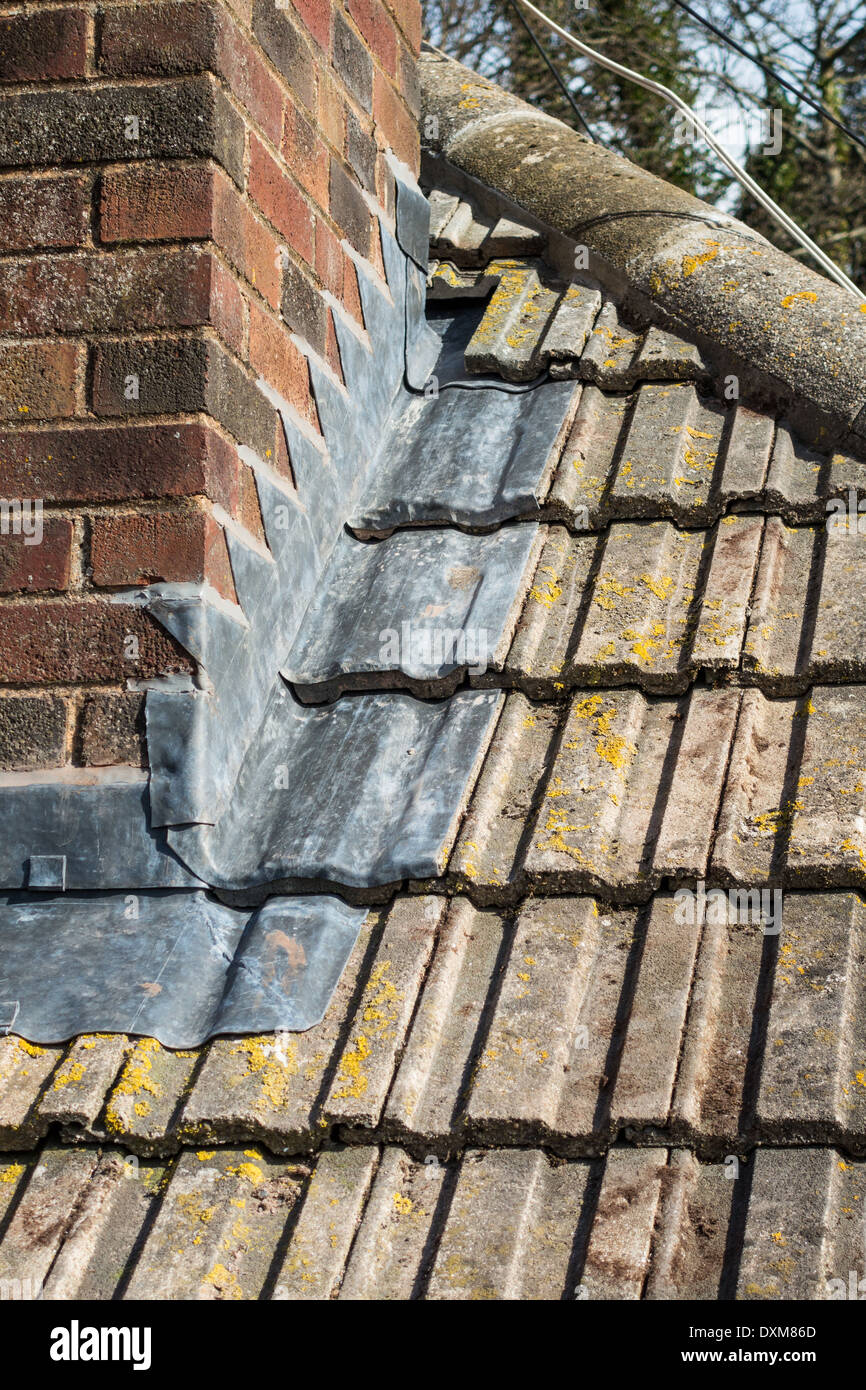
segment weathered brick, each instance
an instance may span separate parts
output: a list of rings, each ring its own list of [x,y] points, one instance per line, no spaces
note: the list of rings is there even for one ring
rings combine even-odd
[[[245,349],[247,329],[247,303],[232,272],[215,258],[212,265],[212,277],[210,303],[210,322],[223,340],[238,356],[245,357]]]
[[[305,357],[292,342],[286,326],[253,303],[250,314],[250,362],[253,369],[295,406],[299,413],[312,422],[316,416],[310,393],[309,373]]]
[[[240,480],[248,471],[238,458],[236,447],[218,434],[212,426],[197,422],[179,422],[165,425],[142,424],[91,428],[23,430],[0,434],[0,466],[7,495],[22,497],[41,497],[47,502],[112,501],[205,495],[236,516],[240,502]]]
[[[197,505],[165,513],[150,512],[92,518],[90,557],[93,584],[99,586],[117,587],[161,582],[209,582],[226,598],[233,599],[235,594],[224,532],[209,513]]]
[[[102,176],[100,186],[100,237],[103,242],[203,239],[211,235],[215,169],[205,165],[168,166],[135,166],[107,171]]]
[[[0,82],[25,82],[76,78],[84,75],[86,68],[87,18],[83,9],[72,7],[62,10],[44,10],[40,12],[0,17]]]
[[[77,347],[73,342],[59,342],[0,345],[0,419],[22,422],[69,416],[75,414]]]
[[[62,591],[66,589],[69,580],[73,535],[72,522],[64,518],[43,517],[41,537],[38,544],[28,544],[29,538],[21,534],[0,534],[0,593]]]
[[[247,109],[253,120],[275,145],[279,143],[284,99],[283,90],[268,68],[260,53],[241,30],[223,15],[218,29],[215,61],[217,70],[236,99]]]
[[[68,703],[62,698],[43,695],[14,696],[6,695],[0,699],[0,771],[34,770],[59,766],[65,762],[68,715]]]
[[[363,312],[358,284],[357,272],[354,264],[348,254],[344,252],[344,263],[343,286],[341,298],[344,306],[361,327],[365,327]]]
[[[91,176],[87,175],[69,174],[41,176],[28,175],[23,177],[8,177],[0,180],[0,250],[8,252],[46,247],[68,247],[83,244],[88,229],[90,216]]]
[[[249,192],[263,213],[284,237],[289,245],[309,264],[314,259],[313,214],[303,197],[279,164],[255,135],[250,136]]]
[[[0,167],[10,168],[196,156],[216,158],[239,186],[243,183],[244,124],[211,74],[153,84],[51,89],[33,92],[11,92],[0,95]]]
[[[292,4],[311,35],[326,54],[330,52],[330,27],[332,7],[332,0],[292,0]]]
[[[339,240],[324,220],[319,217],[316,222],[315,241],[315,270],[326,289],[338,298],[342,298],[344,273],[343,267],[345,254]]]
[[[152,340],[108,340],[96,346],[93,355],[93,408],[100,415],[154,414],[207,411],[241,442],[250,445],[261,457],[273,456],[276,422],[275,412],[247,375],[216,340],[190,336]],[[138,377],[138,399],[127,399],[126,384],[131,376]]]
[[[327,151],[314,126],[297,107],[287,102],[281,148],[281,154],[291,173],[322,209],[327,207],[328,189],[328,170]]]
[[[377,69],[374,75],[374,88],[373,111],[375,120],[381,131],[385,142],[403,162],[413,169],[418,169],[420,143],[419,130],[416,122],[385,77]]]
[[[351,16],[376,59],[389,75],[394,76],[396,69],[397,39],[394,27],[379,0],[348,0],[348,9]]]
[[[89,692],[83,699],[78,737],[80,762],[86,766],[127,765],[147,767],[145,732],[145,695],[140,692]]]
[[[343,88],[324,69],[319,76],[319,94],[317,125],[324,138],[338,151],[342,151],[345,141],[345,129],[347,105],[343,93]]]
[[[285,78],[291,88],[308,109],[314,112],[316,105],[316,86],[315,65],[312,51],[296,26],[291,22],[285,9],[278,8],[273,0],[255,0],[253,8],[253,31],[266,54]]]
[[[213,236],[237,270],[275,309],[279,303],[282,253],[277,239],[261,219],[256,216],[225,180],[217,180],[214,190]]]
[[[332,312],[328,309],[327,314],[326,329],[325,356],[326,360],[338,379],[342,379],[342,365]]]
[[[399,70],[398,75],[398,84],[399,90],[412,116],[419,122],[421,111],[421,95],[417,61],[417,49],[413,52],[401,46],[398,55]]]
[[[206,409],[207,393],[207,369],[209,346],[204,338],[191,336],[141,340],[135,339],[111,340],[98,344],[92,352],[93,408],[100,415],[166,414],[189,412]]]
[[[327,310],[320,292],[303,271],[292,262],[288,262],[284,270],[281,309],[283,317],[292,329],[302,336],[317,352],[324,355],[327,330]]]
[[[209,322],[211,255],[195,246],[173,249],[149,248],[142,250],[101,251],[11,260],[0,262],[0,332],[37,336],[61,333],[196,326]]]
[[[39,603],[13,602],[0,605],[0,684],[10,685],[93,682],[108,683],[163,674],[192,671],[192,662],[179,646],[147,613],[130,605],[99,601],[85,602],[47,601]]]
[[[217,166],[162,169],[155,168],[114,170],[103,177],[101,200],[101,231],[105,241],[186,238],[212,238],[247,277],[276,303],[278,288],[278,250],[275,240],[244,206],[239,193]],[[219,259],[209,261],[210,288],[208,321],[218,328],[227,343],[240,354],[243,350],[245,313],[242,293]]]
[[[363,186],[371,193],[375,193],[376,175],[377,145],[372,136],[366,133],[357,118],[352,111],[347,111],[346,134],[346,159]]]
[[[335,70],[350,92],[367,112],[372,109],[373,77],[373,64],[370,54],[338,10],[334,17],[333,50],[332,59]]]
[[[109,4],[102,12],[98,68],[109,75],[171,74],[206,71],[213,59],[218,21],[218,11],[216,5],[196,0],[166,0],[166,3],[151,3],[133,7]]]
[[[332,219],[359,253],[369,257],[371,241],[371,212],[358,186],[335,159],[330,161],[330,210]]]
[[[411,49],[416,56],[420,51],[422,35],[422,9],[420,0],[385,0],[395,21],[407,40]]]

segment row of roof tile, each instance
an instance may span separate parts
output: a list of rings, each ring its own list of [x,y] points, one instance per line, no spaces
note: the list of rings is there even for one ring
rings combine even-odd
[[[184,1152],[175,1163],[127,1160],[119,1151],[45,1149],[22,1163],[0,1159],[0,1287],[52,1299],[535,1299],[810,1299],[850,1297],[850,1270],[861,1270],[864,1233],[864,1164],[849,1162],[833,1149],[761,1150],[747,1163],[702,1164],[686,1151],[613,1149],[600,1160],[553,1160],[539,1149],[470,1151],[453,1164],[419,1161],[398,1147],[329,1148],[309,1166],[263,1155],[256,1149]]]
[[[706,899],[658,894],[645,908],[611,908],[587,897],[530,900],[513,916],[431,897],[399,899],[381,919],[371,913],[328,1016],[308,1033],[220,1039],[195,1052],[170,1052],[151,1039],[83,1036],[66,1048],[36,1048],[11,1037],[0,1041],[0,1147],[21,1152],[53,1132],[72,1142],[109,1141],[140,1155],[172,1154],[182,1147],[260,1143],[276,1154],[310,1154],[331,1140],[399,1143],[418,1157],[449,1158],[473,1145],[544,1146],[565,1157],[597,1155],[619,1139],[639,1145],[687,1144],[713,1159],[758,1144],[834,1143],[862,1153],[866,1113],[866,952],[866,907],[855,893],[728,895],[710,892]]]

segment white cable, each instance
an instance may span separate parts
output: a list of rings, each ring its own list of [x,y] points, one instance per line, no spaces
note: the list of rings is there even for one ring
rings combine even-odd
[[[850,292],[862,303],[865,296],[844,273],[770,197],[751,177],[719,144],[706,126],[688,105],[670,89],[620,64],[591,48],[552,20],[528,0],[519,0],[536,18],[584,55],[590,58],[612,73],[630,80],[672,104],[688,118],[694,127],[737,180],[792,238],[811,254],[828,276]]]

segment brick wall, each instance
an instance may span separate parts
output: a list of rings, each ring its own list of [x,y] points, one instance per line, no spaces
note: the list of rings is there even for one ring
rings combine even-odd
[[[388,148],[417,171],[418,148],[415,61],[420,41],[420,0],[127,0],[123,3],[0,4],[0,770],[142,761],[142,697],[128,683],[189,668],[188,657],[148,615],[115,597],[150,581],[207,581],[231,602],[235,595],[224,534],[227,523],[262,536],[255,483],[238,450],[243,444],[291,476],[279,417],[256,383],[260,376],[286,399],[309,430],[319,430],[306,359],[314,352],[340,375],[332,301],[362,323],[355,262],[359,256],[383,273],[374,204],[393,217],[393,185],[383,153]]]

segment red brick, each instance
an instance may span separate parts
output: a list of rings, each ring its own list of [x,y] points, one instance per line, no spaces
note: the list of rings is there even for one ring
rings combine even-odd
[[[54,503],[98,502],[205,495],[234,515],[238,502],[241,465],[235,446],[221,437],[213,427],[196,421],[159,425],[124,425],[90,428],[19,430],[0,433],[0,471],[6,496],[39,497]]]
[[[280,295],[280,274],[282,255],[278,242],[262,221],[255,216],[239,197],[228,181],[220,179],[215,186],[213,236],[238,271],[274,308],[278,307]]]
[[[419,55],[422,36],[422,10],[420,0],[385,0],[396,23],[406,38],[415,56]]]
[[[213,184],[216,171],[212,166],[191,164],[177,167],[130,167],[108,171],[102,175],[100,190],[100,236],[104,243],[204,239],[210,235],[213,219]]]
[[[418,126],[380,71],[376,68],[374,75],[373,116],[382,133],[385,142],[401,160],[417,173],[420,156],[420,140]]]
[[[289,178],[285,171],[269,153],[260,140],[252,133],[250,142],[249,192],[263,213],[284,237],[288,243],[308,264],[312,264],[314,256],[313,215],[302,195]]]
[[[330,53],[331,25],[331,18],[332,6],[331,0],[292,0],[293,5],[308,31],[320,47],[326,54]]]
[[[0,684],[21,686],[90,682],[104,684],[174,672],[190,672],[194,663],[174,639],[147,614],[134,606],[95,600],[90,602],[49,601],[39,602],[11,602],[0,605]]]
[[[316,228],[315,270],[323,284],[337,299],[342,298],[344,291],[344,262],[345,254],[338,239],[324,220],[317,219]]]
[[[0,534],[0,593],[54,591],[66,590],[69,580],[73,534],[73,523],[67,519],[43,517],[41,539],[38,544],[27,544],[28,538],[21,534]]]
[[[318,107],[318,126],[324,136],[337,151],[342,153],[345,142],[346,116],[346,103],[340,85],[324,72],[320,73]]]
[[[209,70],[214,50],[219,13],[215,5],[195,0],[160,0],[161,2],[132,6],[106,5],[101,20],[99,67],[102,72],[114,75],[152,74],[172,74]]]
[[[306,359],[292,341],[286,325],[264,311],[253,302],[250,306],[250,362],[253,369],[294,406],[303,417],[315,424],[316,418],[310,390],[309,375]]]
[[[327,150],[311,124],[297,108],[287,102],[281,152],[290,172],[323,210],[328,209],[328,187],[329,167]]]
[[[86,766],[127,765],[147,767],[147,758],[145,736],[145,695],[141,692],[89,692],[83,700],[78,738],[78,760]]]
[[[142,585],[157,582],[210,582],[225,598],[234,599],[235,593],[224,533],[210,514],[198,507],[190,507],[183,510],[166,513],[148,513],[93,518],[91,535],[91,562],[93,583],[98,586]]]
[[[167,248],[155,247],[137,250],[54,255],[0,261],[0,332],[31,336],[98,331],[198,326],[208,321],[211,255],[196,247]]]
[[[276,146],[280,142],[283,114],[283,90],[269,70],[257,50],[233,22],[222,16],[218,32],[216,54],[216,66],[235,98],[246,108],[253,120]]]
[[[396,32],[382,5],[380,0],[348,0],[348,10],[358,29],[380,65],[392,76],[395,74],[397,45]]]
[[[328,363],[339,379],[343,380],[341,359],[331,311],[327,310],[327,328],[325,348],[325,356]]]
[[[72,416],[75,412],[77,353],[76,345],[69,342],[43,342],[0,346],[0,418],[25,423],[33,420]]]
[[[8,252],[46,247],[69,247],[83,244],[88,230],[90,217],[91,179],[89,175],[65,174],[58,176],[40,176],[29,174],[0,180],[0,250]]]
[[[54,10],[0,17],[0,81],[18,82],[69,79],[84,76],[86,69],[87,19],[83,10],[71,7],[63,10]]]
[[[358,285],[357,273],[354,264],[349,256],[344,251],[344,270],[342,300],[344,306],[360,325],[364,326],[363,312]]]
[[[245,356],[247,336],[247,303],[232,272],[214,257],[212,264],[211,308],[210,313],[211,324],[219,333],[225,343],[240,357]]]
[[[237,505],[233,514],[238,522],[263,543],[267,544],[263,523],[255,478],[251,469],[242,467],[239,479],[239,493]]]

